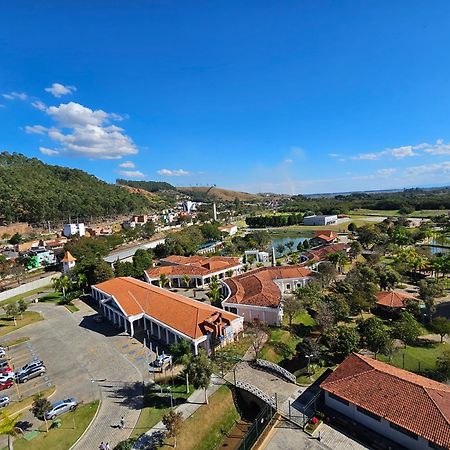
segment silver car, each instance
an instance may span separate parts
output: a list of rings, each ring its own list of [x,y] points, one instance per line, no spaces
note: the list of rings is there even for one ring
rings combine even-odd
[[[52,408],[48,411],[46,412],[45,417],[46,419],[51,420],[52,420],[57,416],[66,412],[75,410],[77,406],[77,402],[74,398],[70,398],[68,399],[62,400],[52,404]]]
[[[24,383],[31,379],[44,375],[46,373],[46,369],[45,366],[37,366],[39,367],[32,368],[26,371],[20,371],[16,376],[16,381],[19,383]]]
[[[10,400],[8,396],[5,396],[0,398],[0,408],[8,406],[10,402]]]

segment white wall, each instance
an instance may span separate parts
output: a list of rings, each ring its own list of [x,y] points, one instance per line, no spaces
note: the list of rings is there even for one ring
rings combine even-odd
[[[407,448],[412,450],[429,449],[428,441],[420,437],[416,440],[390,427],[389,423],[390,422],[382,418],[378,421],[359,411],[357,409],[356,405],[352,404],[346,405],[330,397],[328,392],[325,392],[325,404],[355,421],[394,441]]]
[[[230,310],[230,308],[235,308],[239,316],[243,317],[245,322],[253,322],[254,320],[258,320],[265,323],[269,325],[279,326],[282,321],[282,312],[280,307],[276,308],[261,307],[231,303],[222,302],[223,309]]]
[[[17,287],[0,293],[0,302],[8,299],[16,295],[22,294],[27,292],[47,286],[52,284],[52,278],[59,278],[62,274],[58,272],[43,278],[27,283],[21,285]]]

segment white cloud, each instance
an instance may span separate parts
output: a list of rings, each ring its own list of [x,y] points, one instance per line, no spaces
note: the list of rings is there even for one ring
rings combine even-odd
[[[126,161],[124,162],[120,164],[119,163],[119,167],[124,168],[135,168],[135,163],[134,163],[131,161]]]
[[[394,168],[384,168],[386,169],[381,169],[377,170],[376,174],[379,176],[383,177],[387,177],[395,173],[396,171],[396,169]]]
[[[398,159],[402,159],[406,157],[418,156],[419,155],[412,150],[416,149],[412,146],[402,146],[397,148],[389,149],[388,151],[391,155]]]
[[[145,178],[145,176],[141,171],[137,170],[133,171],[134,170],[125,170],[123,171],[119,171],[119,174],[125,177],[130,178]]]
[[[108,113],[102,110],[93,110],[78,103],[71,102],[57,106],[51,106],[47,108],[43,103],[34,107],[43,110],[56,122],[56,127],[46,128],[39,125],[25,128],[28,133],[40,133],[45,130],[50,138],[61,146],[58,151],[75,156],[86,157],[92,159],[120,159],[125,156],[137,154],[138,150],[130,137],[125,134],[123,129],[110,123],[113,120],[122,120],[123,117],[113,113]]]
[[[66,86],[59,83],[53,83],[51,87],[45,88],[45,91],[51,93],[53,96],[58,98],[64,95],[70,94],[76,91],[76,87],[74,86]]]
[[[413,176],[426,174],[430,175],[441,174],[450,174],[450,160],[445,162],[422,165],[418,166],[410,167],[406,169],[406,173]]]
[[[26,133],[29,134],[38,134],[42,135],[47,133],[46,132],[49,130],[47,128],[41,125],[35,125],[31,126],[26,126],[25,129]]]
[[[171,169],[161,169],[156,172],[159,174],[165,176],[184,176],[189,175],[189,172],[185,170],[181,169],[169,170]]]
[[[351,159],[358,160],[377,160],[382,155],[379,153],[362,153],[352,157],[351,158]]]
[[[427,146],[423,148],[426,153],[428,153],[434,155],[450,155],[450,144],[446,144],[442,139],[439,139],[435,142],[437,143],[433,145],[423,144]]]
[[[285,164],[292,164],[293,162],[293,160],[288,158],[289,159],[286,159],[282,162]]]
[[[327,155],[333,158],[337,158],[341,157],[341,155],[337,153],[330,153]]]
[[[44,147],[40,147],[39,149],[42,154],[49,156],[54,156],[59,154],[60,152],[56,150],[51,149]]]
[[[47,108],[46,104],[41,101],[38,100],[31,103],[31,105],[35,108],[41,111],[45,111]]]
[[[25,100],[28,98],[27,94],[23,92],[19,93],[20,92],[14,92],[14,91],[9,93],[3,94],[2,95],[5,99],[12,100],[16,99]]]

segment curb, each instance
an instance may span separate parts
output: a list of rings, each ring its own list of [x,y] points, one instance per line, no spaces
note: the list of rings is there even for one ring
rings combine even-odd
[[[70,450],[74,449],[75,447],[81,440],[90,428],[93,423],[97,417],[103,400],[99,399],[99,403],[95,414],[94,416],[88,425],[83,432],[76,441],[69,449]]]

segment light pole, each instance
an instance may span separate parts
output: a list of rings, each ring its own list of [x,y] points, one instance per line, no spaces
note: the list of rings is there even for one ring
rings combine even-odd
[[[310,375],[310,359],[315,355],[311,354],[310,355],[306,355],[307,361],[307,374]]]

